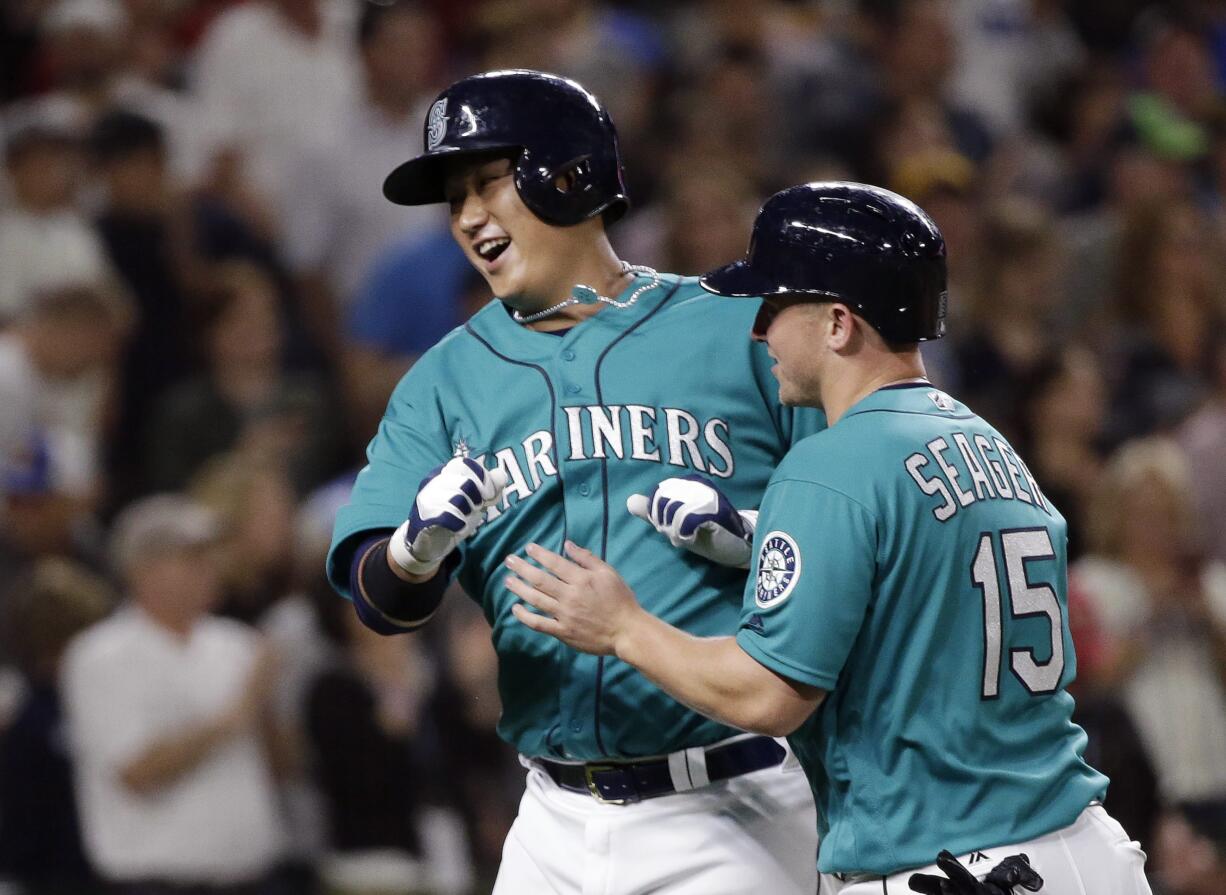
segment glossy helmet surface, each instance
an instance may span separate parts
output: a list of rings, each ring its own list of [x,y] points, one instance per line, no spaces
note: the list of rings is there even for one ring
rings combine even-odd
[[[765,296],[789,293],[813,295],[815,301],[837,301],[848,305],[890,342],[908,343],[941,338],[946,332],[947,281],[945,241],[932,219],[912,202],[888,190],[862,184],[843,182],[817,182],[791,187],[770,197],[757,214],[747,258],[706,274],[700,281],[708,291],[729,296]]]
[[[572,80],[534,70],[509,70],[484,73],[459,80],[441,93],[430,108],[424,128],[424,153],[398,166],[384,181],[384,196],[401,205],[443,203],[446,166],[450,158],[507,151],[514,157],[514,182],[522,200],[542,221],[559,226],[569,226],[603,213],[607,224],[623,216],[629,205],[615,127],[605,109],[593,95]],[[562,187],[558,180],[569,173]]]

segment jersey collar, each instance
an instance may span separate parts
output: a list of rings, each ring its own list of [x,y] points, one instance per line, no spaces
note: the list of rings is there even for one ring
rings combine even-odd
[[[958,417],[969,412],[965,406],[926,380],[900,382],[880,387],[863,398],[846,411],[843,418],[863,413],[882,411],[904,412]]]
[[[670,299],[680,283],[679,277],[660,273],[660,284],[655,288],[644,292],[633,306],[626,308],[606,307],[596,314],[576,324],[560,336],[556,333],[539,332],[514,321],[507,308],[500,300],[491,303],[468,322],[465,328],[497,350],[518,360],[541,361],[553,357],[559,349],[560,343],[569,341],[584,333],[604,332],[603,339],[608,339],[638,322]],[[632,291],[651,279],[646,276],[636,274],[626,288],[616,296],[617,301],[626,300]]]

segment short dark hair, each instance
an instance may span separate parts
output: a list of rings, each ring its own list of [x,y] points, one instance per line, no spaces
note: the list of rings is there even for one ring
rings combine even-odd
[[[140,152],[151,151],[161,153],[165,151],[165,139],[162,127],[149,118],[126,109],[116,109],[105,114],[96,122],[90,133],[89,144],[92,155],[96,160],[104,163],[125,158]]]

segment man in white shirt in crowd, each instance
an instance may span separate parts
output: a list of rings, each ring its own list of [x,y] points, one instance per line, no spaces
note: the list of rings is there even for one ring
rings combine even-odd
[[[201,152],[213,178],[236,176],[255,193],[255,201],[271,219],[263,223],[279,235],[293,159],[303,148],[322,145],[347,107],[357,98],[359,86],[353,33],[358,4],[342,0],[257,0],[231,6],[213,22],[192,59],[188,82],[192,96],[199,103]]]
[[[222,593],[213,550],[220,530],[213,514],[183,496],[164,494],[142,499],[128,507],[116,520],[111,551],[130,600],[114,616],[81,634],[66,651],[62,684],[86,851],[93,865],[120,895],[266,895],[268,878],[282,853],[284,843],[268,749],[273,738],[263,725],[275,670],[271,655],[253,629],[209,614]]]
[[[361,55],[362,94],[333,121],[322,145],[305,147],[294,156],[293,185],[285,197],[284,235],[287,260],[314,300],[338,311],[352,302],[366,278],[373,260],[392,243],[446,229],[447,220],[441,209],[433,206],[407,208],[375,200],[381,193],[383,174],[403,160],[405,149],[421,141],[421,124],[437,88],[431,80],[438,56],[441,38],[439,23],[425,5],[416,1],[391,4],[363,3],[355,43]],[[334,317],[330,332],[337,333]]]

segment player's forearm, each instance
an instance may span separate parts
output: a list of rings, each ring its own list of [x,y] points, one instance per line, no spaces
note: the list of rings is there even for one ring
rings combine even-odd
[[[132,792],[146,794],[174,782],[197,767],[221,745],[236,734],[237,719],[228,714],[210,722],[205,723],[151,744],[120,770],[120,780]]]
[[[639,671],[679,701],[703,715],[744,730],[775,736],[790,734],[816,706],[821,694],[798,693],[743,651],[733,637],[700,638],[682,631],[645,612],[638,614],[617,643],[616,655]]]
[[[427,622],[439,608],[447,583],[447,576],[441,567],[425,575],[409,577],[388,558],[388,538],[381,538],[369,542],[359,549],[351,572],[351,591],[358,616],[366,626],[384,635],[399,634],[414,630]]]

